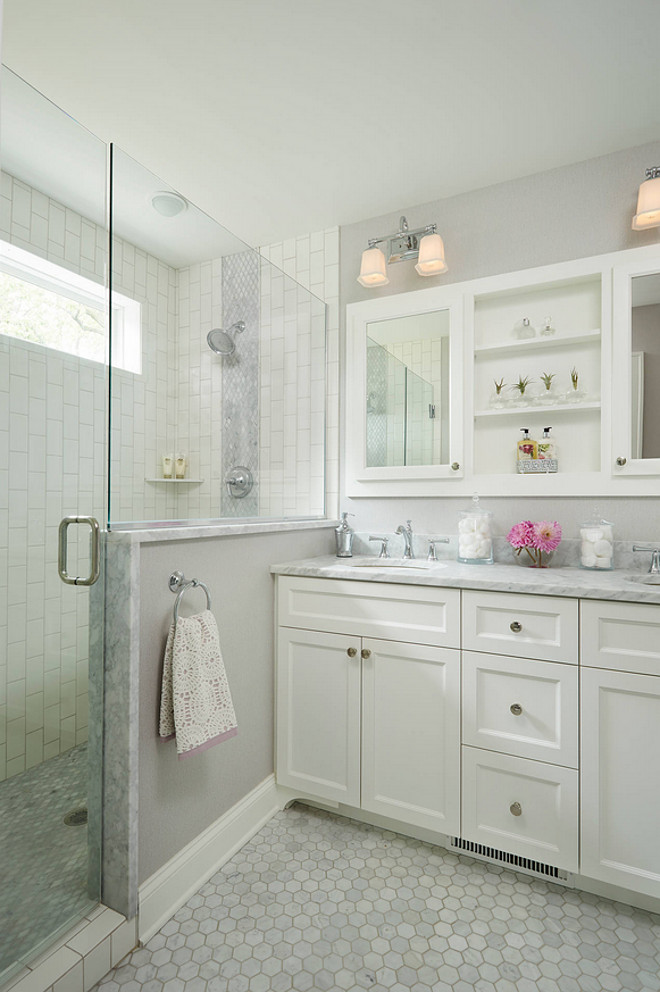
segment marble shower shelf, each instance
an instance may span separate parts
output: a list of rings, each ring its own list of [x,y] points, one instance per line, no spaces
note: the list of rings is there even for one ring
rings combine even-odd
[[[169,479],[165,478],[145,478],[145,482],[154,484],[158,483],[179,485],[182,484],[186,484],[199,485],[204,483],[205,479],[189,478],[179,479],[173,478]]]

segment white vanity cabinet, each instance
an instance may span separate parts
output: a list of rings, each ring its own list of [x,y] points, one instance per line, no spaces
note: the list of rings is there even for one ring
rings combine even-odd
[[[582,725],[582,874],[648,895],[658,896],[660,889],[660,666],[660,605],[592,601],[582,603],[581,721]]]
[[[278,619],[276,770],[278,783],[311,795],[357,807],[444,834],[458,834],[460,826],[460,714],[459,591],[434,588],[285,576],[278,580]]]
[[[467,840],[571,871],[578,871],[578,679],[577,600],[468,590],[463,593],[463,668],[462,837]]]
[[[401,583],[280,575],[278,579],[278,649],[276,691],[276,781],[299,795],[328,800],[427,831],[441,843],[453,836],[504,863],[511,854],[524,866],[544,872],[548,866],[640,895],[660,897],[660,605],[441,587]]]

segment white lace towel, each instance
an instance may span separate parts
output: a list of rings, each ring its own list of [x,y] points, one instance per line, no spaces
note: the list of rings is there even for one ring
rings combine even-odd
[[[179,618],[177,624],[170,627],[165,651],[161,697],[159,732],[161,742],[176,738],[178,758],[183,758],[202,751],[237,734],[237,723],[220,647],[217,625],[212,613],[208,610],[186,618]]]

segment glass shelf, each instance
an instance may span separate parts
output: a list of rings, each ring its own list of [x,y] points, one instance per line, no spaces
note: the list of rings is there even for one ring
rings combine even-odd
[[[549,415],[557,412],[582,411],[589,411],[600,410],[601,406],[600,401],[587,401],[589,402],[572,403],[549,405],[531,405],[513,407],[509,407],[475,411],[474,416],[476,418],[499,416],[514,416],[518,417],[528,413],[534,414],[543,413]]]
[[[599,340],[601,335],[600,329],[595,329],[590,331],[573,335],[557,335],[513,340],[497,343],[493,345],[480,345],[475,347],[475,356],[486,355],[492,355],[511,352],[515,350],[520,351],[525,351],[537,349],[542,350]]]

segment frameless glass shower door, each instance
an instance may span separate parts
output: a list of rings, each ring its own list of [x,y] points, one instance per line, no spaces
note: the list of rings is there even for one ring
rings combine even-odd
[[[88,579],[93,565],[89,526],[76,522],[80,515],[105,520],[107,367],[108,333],[106,276],[107,228],[105,220],[106,146],[6,68],[2,80],[0,258],[0,664],[0,984],[99,902],[103,640],[102,594],[90,625],[90,586],[62,582],[58,574],[58,544],[61,518],[74,518],[62,534],[62,567],[72,578]]]

